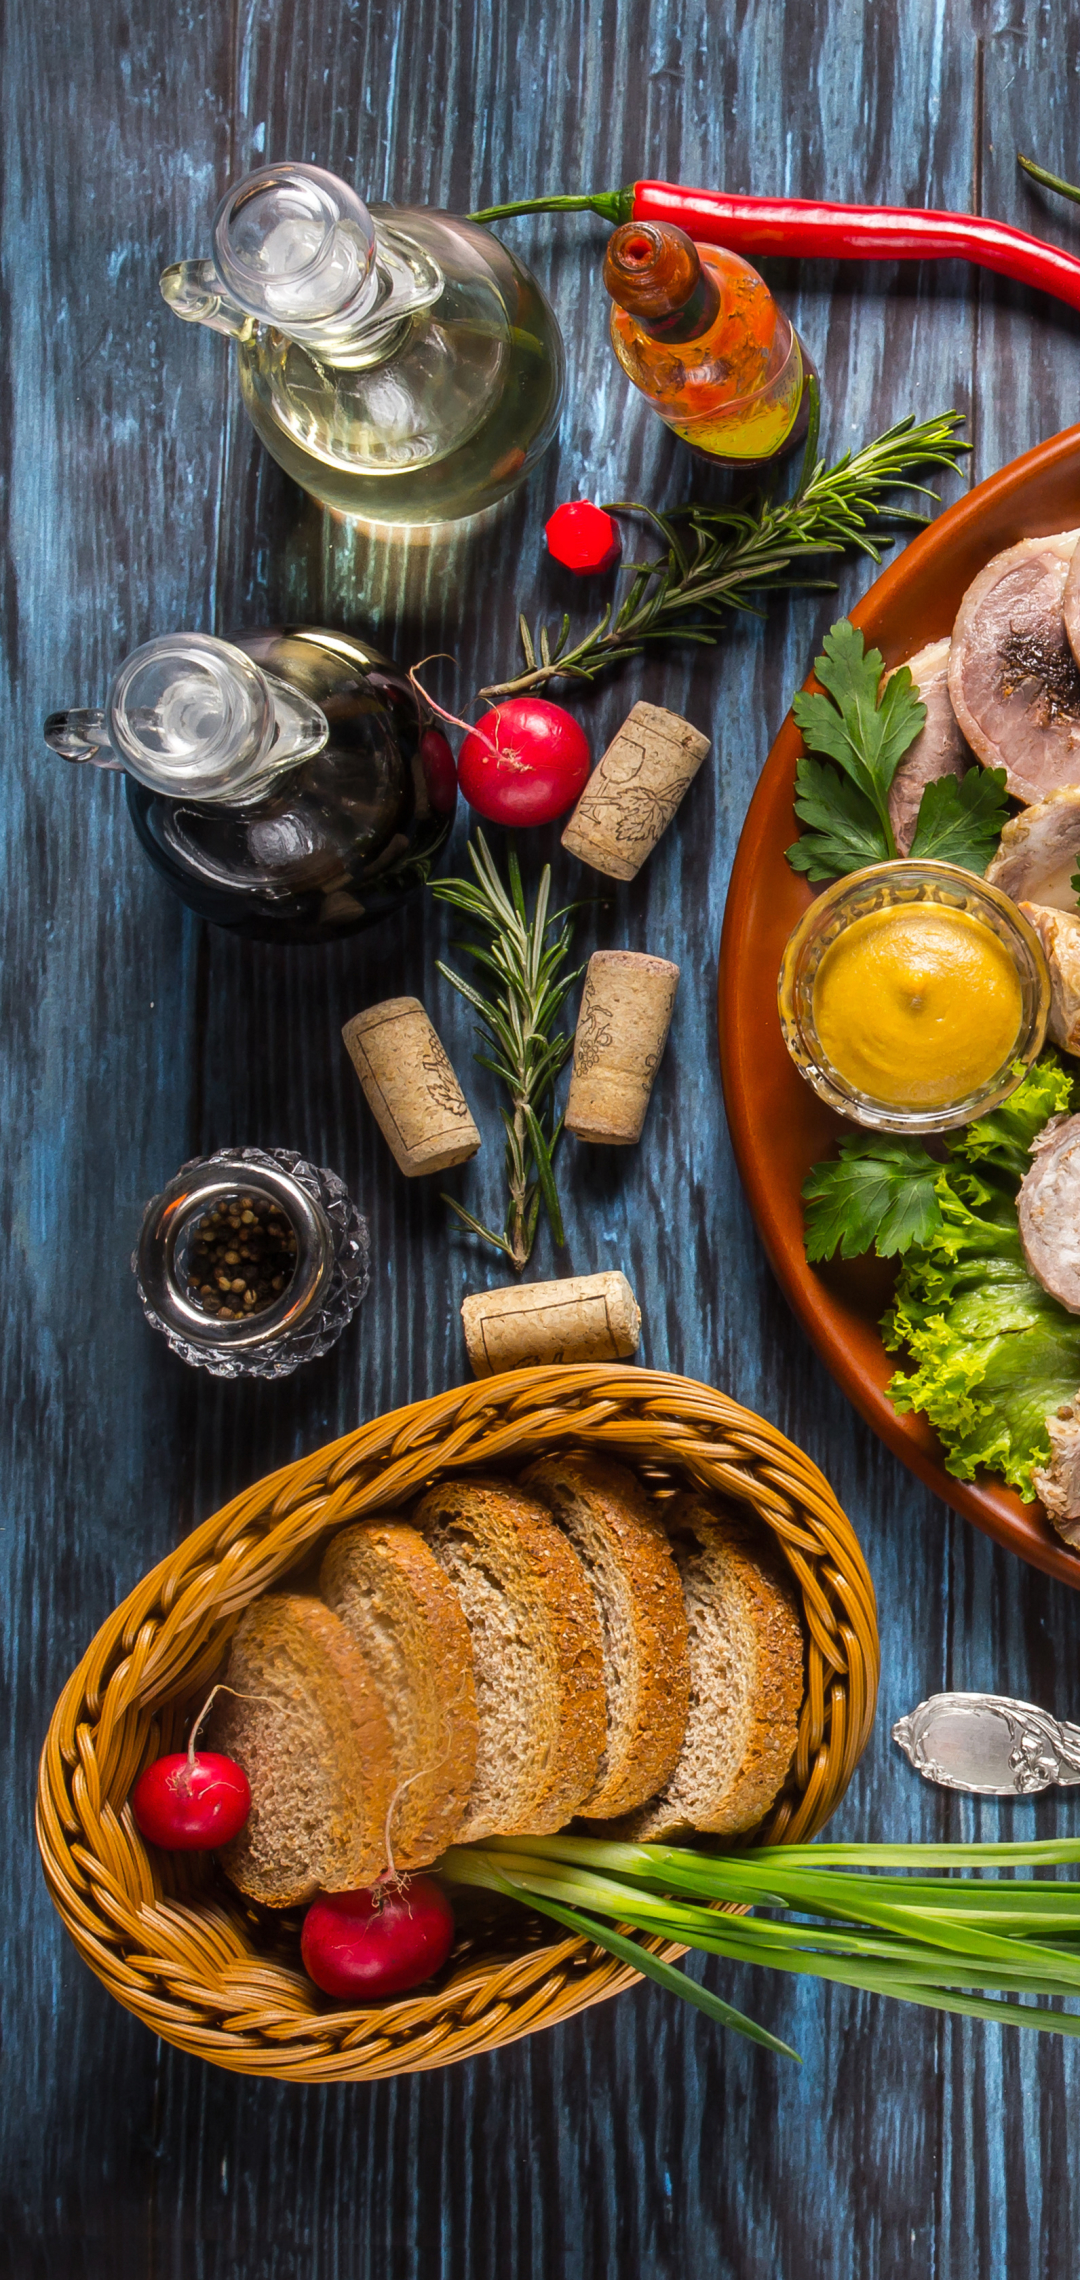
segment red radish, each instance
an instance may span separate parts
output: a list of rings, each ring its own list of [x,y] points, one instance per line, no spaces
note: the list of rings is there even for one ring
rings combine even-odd
[[[578,721],[566,710],[538,696],[526,695],[506,700],[484,715],[466,737],[458,756],[458,785],[470,805],[486,819],[509,826],[534,826],[553,820],[577,801],[589,776],[591,760],[589,743]]]
[[[621,556],[622,542],[618,526],[611,516],[591,502],[583,500],[563,504],[557,508],[544,527],[548,551],[561,565],[580,575],[603,572],[613,568]]]
[[[369,1888],[323,1895],[310,1904],[301,1934],[302,1959],[309,1976],[322,1991],[333,1996],[363,1999],[405,1992],[433,1975],[447,1959],[454,1935],[454,1917],[441,1887],[428,1876],[412,1876],[399,1883],[386,1881]]]
[[[131,1795],[132,1812],[141,1834],[155,1845],[176,1850],[211,1850],[230,1841],[244,1825],[251,1807],[251,1789],[246,1775],[238,1762],[220,1753],[187,1751],[162,1756],[144,1769]]]
[[[226,1754],[196,1751],[197,1736],[218,1694],[239,1691],[219,1681],[210,1691],[190,1730],[186,1752],[163,1755],[143,1770],[130,1796],[133,1815],[141,1834],[154,1844],[173,1850],[211,1850],[230,1841],[243,1828],[251,1808],[251,1789],[244,1769]]]

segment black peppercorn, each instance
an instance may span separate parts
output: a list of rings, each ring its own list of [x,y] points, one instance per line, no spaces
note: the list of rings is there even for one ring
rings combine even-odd
[[[267,1198],[242,1194],[221,1200],[194,1223],[182,1278],[187,1299],[204,1311],[225,1320],[251,1317],[277,1303],[294,1275],[297,1256],[296,1234],[280,1207]]]

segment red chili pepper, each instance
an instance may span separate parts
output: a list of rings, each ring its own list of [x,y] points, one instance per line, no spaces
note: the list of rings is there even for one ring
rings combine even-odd
[[[1080,259],[1006,223],[977,216],[901,208],[837,205],[805,200],[731,196],[721,192],[643,181],[623,189],[584,196],[555,196],[495,207],[473,215],[474,221],[487,222],[518,213],[580,209],[594,210],[614,227],[629,220],[674,223],[698,242],[715,243],[744,256],[789,256],[831,259],[904,260],[963,258],[1080,308]]]

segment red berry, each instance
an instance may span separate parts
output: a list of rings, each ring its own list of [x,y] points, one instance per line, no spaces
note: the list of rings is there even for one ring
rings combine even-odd
[[[319,1896],[307,1910],[300,1939],[304,1967],[317,1986],[329,1995],[362,1999],[404,1992],[433,1975],[447,1959],[453,1939],[455,1919],[440,1886],[427,1876],[413,1876],[400,1885],[385,1883],[370,1888]]]
[[[192,1762],[184,1752],[162,1756],[143,1770],[130,1797],[133,1814],[141,1834],[157,1846],[178,1850],[210,1850],[228,1842],[244,1825],[251,1807],[251,1789],[246,1775],[237,1761],[219,1753],[197,1752]]]
[[[458,758],[458,785],[470,805],[488,820],[509,826],[533,826],[553,820],[578,800],[589,775],[591,760],[589,743],[578,721],[562,708],[538,696],[527,695],[505,701],[483,716],[462,744]]]
[[[548,551],[564,567],[583,575],[610,570],[619,560],[622,549],[621,535],[613,518],[591,502],[583,500],[564,504],[557,508],[547,523],[545,532]]]

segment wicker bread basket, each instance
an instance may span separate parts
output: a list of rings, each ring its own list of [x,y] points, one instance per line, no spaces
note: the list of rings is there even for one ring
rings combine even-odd
[[[260,1481],[197,1529],[135,1589],[103,1626],[63,1691],[50,1723],[40,1767],[37,1825],[48,1888],[81,1955],[118,2000],[167,2041],[236,2072],[309,2082],[364,2080],[447,2065],[552,2025],[636,1982],[636,1974],[580,1939],[552,1937],[552,1927],[514,1908],[464,1927],[440,1980],[413,1995],[354,2010],[320,1997],[298,1966],[297,1916],[271,1917],[239,1902],[205,1854],[160,1854],[138,1836],[126,1801],[138,1771],[162,1750],[181,1747],[190,1711],[204,1696],[238,1616],[251,1599],[312,1556],[335,1527],[367,1511],[392,1508],[442,1474],[478,1467],[515,1467],[554,1445],[604,1451],[639,1468],[653,1489],[698,1484],[747,1505],[776,1536],[800,1598],[807,1643],[807,1683],[792,1777],[760,1834],[771,1841],[805,1839],[821,1827],[844,1792],[871,1728],[879,1663],[873,1587],[853,1532],[819,1470],[772,1426],[708,1387],[673,1375],[615,1366],[567,1366],[513,1371],[398,1410]],[[679,1948],[650,1939],[660,1954],[677,1956]]]

